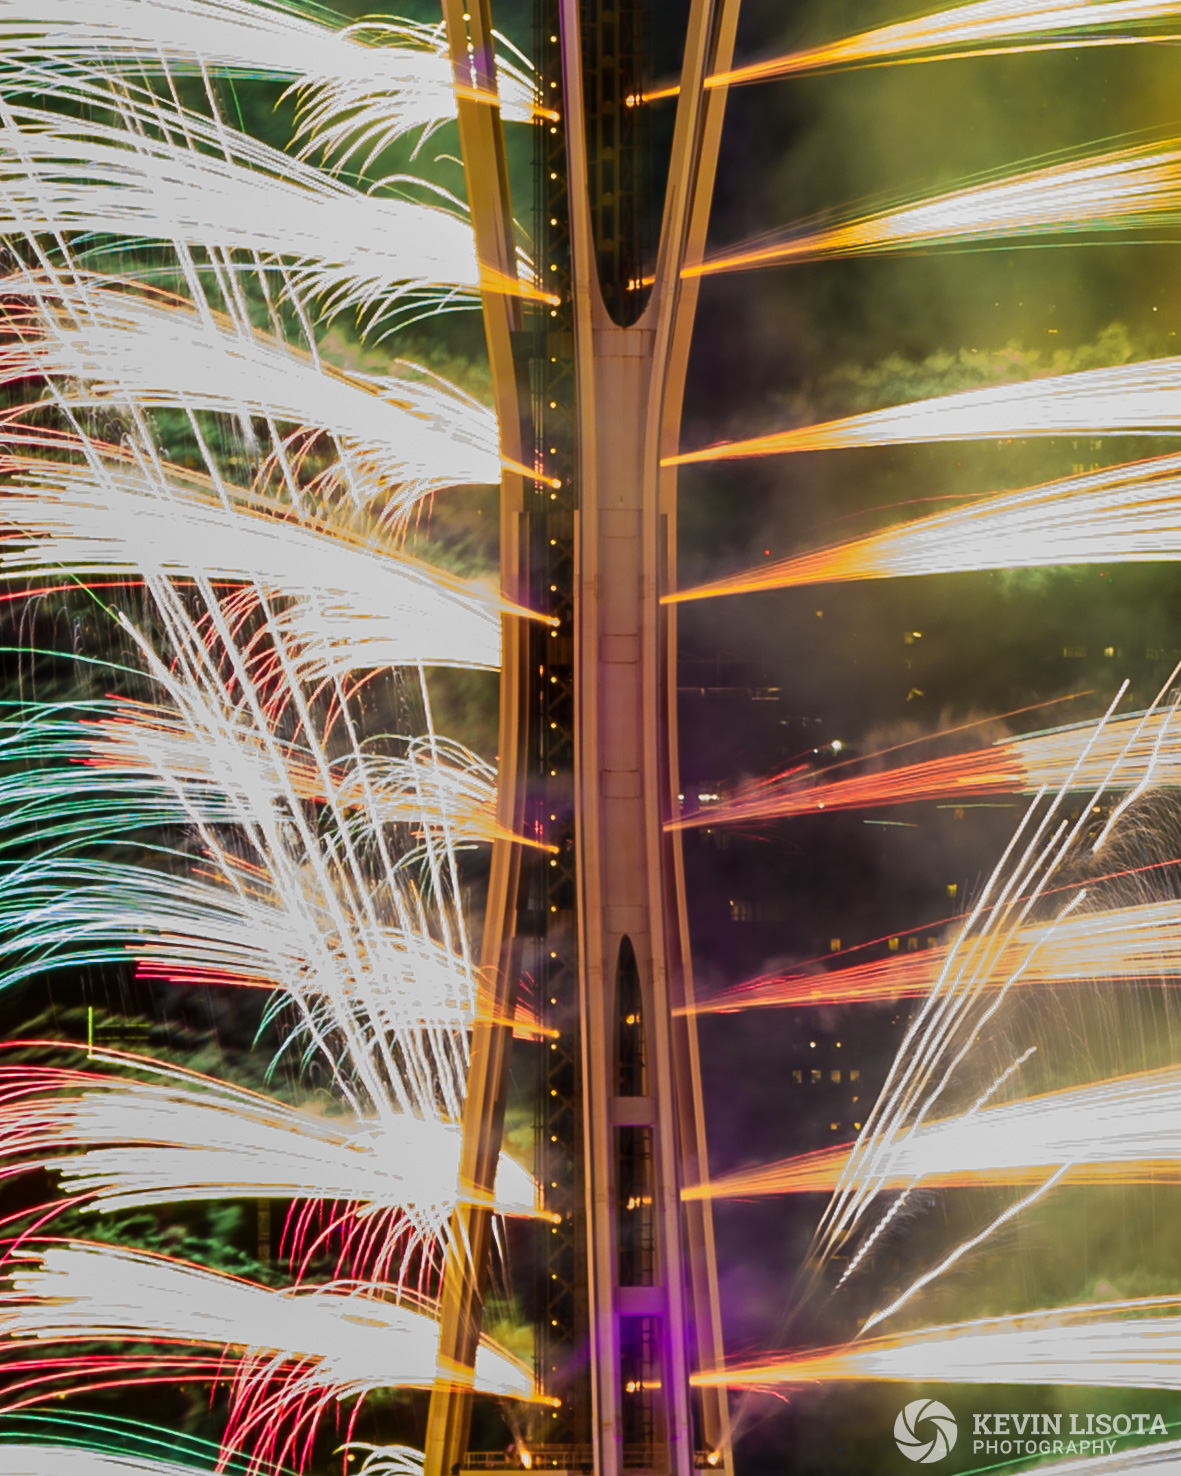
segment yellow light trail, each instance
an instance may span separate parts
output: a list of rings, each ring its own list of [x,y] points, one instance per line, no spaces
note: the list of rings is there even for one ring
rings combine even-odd
[[[873,1174],[877,1192],[906,1189],[920,1179],[926,1188],[1020,1186],[1041,1183],[1052,1169],[1066,1166],[1063,1183],[1181,1183],[1181,1070],[1174,1067],[1059,1090],[929,1123],[912,1132],[903,1132],[890,1146],[888,1167]],[[854,1144],[848,1143],[745,1170],[684,1189],[684,1199],[722,1199],[798,1193],[831,1193],[840,1181]]]
[[[1032,946],[1038,950],[1020,978],[1021,985],[1045,985],[1080,980],[1123,978],[1131,981],[1181,979],[1181,901],[1171,900],[1071,915],[1051,930],[1038,926],[1023,930],[1013,941],[1010,953],[1002,954],[990,983],[999,989],[1005,983],[1012,965]],[[692,1014],[716,1014],[763,1007],[800,1007],[893,1001],[925,995],[938,976],[947,956],[947,947],[937,947],[815,974],[797,973],[765,978],[695,1004]]]
[[[969,1321],[806,1352],[790,1353],[692,1377],[695,1387],[771,1388],[840,1381],[891,1381],[972,1384],[1028,1384],[1120,1388],[1181,1388],[1181,1297],[1174,1295],[1033,1311],[1025,1314]]]
[[[661,464],[667,466],[800,452],[890,445],[1057,436],[1175,435],[1181,432],[1181,358],[1174,357],[1041,378],[932,398],[734,442],[725,442],[664,458]]]
[[[1132,147],[1003,177],[783,240],[737,248],[684,269],[682,275],[695,277],[796,261],[869,254],[1027,235],[1175,225],[1181,211],[1181,140],[1169,140]]]
[[[1108,777],[1114,764],[1127,762],[1126,774],[1150,772],[1154,784],[1171,788],[1181,787],[1181,752],[1165,741],[1174,719],[1173,709],[1126,714],[1107,721],[1096,735],[1095,724],[1085,723],[999,741],[988,747],[834,780],[800,767],[740,786],[729,796],[698,811],[667,822],[666,829],[681,830],[741,822],[751,823],[798,815],[942,800],[954,801],[980,795],[1032,794],[1042,789],[1132,788],[1133,778]]]
[[[894,525],[874,534],[760,566],[666,597],[668,604],[746,592],[814,584],[980,570],[1081,564],[1166,561],[1181,558],[1181,456],[1172,455],[1119,466],[980,499],[967,506]]]
[[[756,83],[796,75],[840,69],[915,63],[1106,46],[1172,42],[1179,38],[1174,30],[1152,28],[1181,14],[1179,0],[1077,0],[1063,5],[1043,0],[980,0],[913,19],[716,73],[704,80],[706,90]],[[628,107],[674,98],[680,94],[679,85],[674,84],[625,99]]]
[[[839,68],[1054,49],[1173,41],[1177,33],[1149,29],[1156,23],[1181,16],[1179,0],[1077,0],[1064,4],[1043,0],[980,0],[902,22],[868,30],[830,43],[771,58],[712,75],[705,84],[708,89],[759,82],[797,74]],[[675,89],[646,95],[646,100],[675,93]]]

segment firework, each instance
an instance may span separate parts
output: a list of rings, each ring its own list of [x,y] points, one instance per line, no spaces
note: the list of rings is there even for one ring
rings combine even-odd
[[[242,134],[232,138],[197,114],[176,118],[175,129],[220,150],[220,157],[94,121],[72,120],[60,114],[5,104],[0,112],[0,231],[148,236],[197,248],[212,246],[292,260],[294,278],[305,291],[322,296],[331,311],[353,307],[367,312],[395,291],[474,292],[481,282],[469,226],[447,210],[400,200],[371,198]]]
[[[1165,28],[1181,14],[1177,0],[1069,0],[1065,4],[1042,0],[980,0],[970,3],[711,75],[705,82],[706,89],[723,88],[819,71],[1056,49],[1167,42],[1178,39],[1176,32]],[[645,93],[641,100],[649,102],[678,95],[679,87],[673,86]]]
[[[881,532],[785,560],[778,560],[665,598],[671,603],[772,588],[974,570],[1176,560],[1181,554],[1181,457],[1169,456],[1111,468],[975,501],[971,505],[887,528]]]
[[[231,1420],[225,1443],[230,1449],[253,1445],[260,1460],[288,1455],[301,1428],[312,1435],[323,1413],[340,1402],[388,1387],[431,1387],[437,1376],[438,1327],[430,1302],[375,1284],[280,1292],[169,1258],[73,1241],[15,1253],[10,1290],[0,1295],[0,1345],[14,1354],[9,1410],[54,1399],[63,1378],[77,1386],[150,1383],[163,1376],[233,1381]],[[483,1339],[468,1387],[527,1402],[538,1398],[530,1371],[501,1349]],[[175,1351],[165,1354],[109,1353],[30,1359],[33,1350],[71,1342],[118,1344],[163,1343]],[[197,1352],[201,1348],[217,1350],[214,1359]]]
[[[133,963],[143,980],[263,987],[280,1049],[323,1064],[331,1117],[140,1059],[127,1079],[50,1067],[0,1068],[0,1173],[49,1172],[60,1180],[63,1204],[110,1213],[224,1197],[291,1200],[284,1238],[303,1279],[332,1239],[350,1279],[277,1291],[130,1249],[19,1240],[0,1310],[9,1411],[81,1391],[192,1380],[231,1385],[223,1452],[250,1450],[250,1470],[291,1455],[306,1465],[320,1418],[374,1390],[435,1385],[534,1399],[530,1372],[487,1343],[471,1371],[442,1359],[435,1305],[405,1288],[433,1286],[444,1255],[466,1258],[457,1206],[537,1214],[533,1182],[507,1159],[496,1188],[468,1181],[459,1149],[473,1027],[499,1019],[469,946],[457,846],[470,840],[516,842],[497,817],[494,772],[434,730],[427,666],[498,666],[502,626],[515,636],[527,610],[405,554],[408,525],[435,491],[535,473],[502,457],[496,418],[436,376],[406,364],[381,377],[327,367],[317,339],[316,316],[351,311],[361,330],[496,293],[542,296],[517,280],[511,246],[499,272],[482,267],[461,199],[409,175],[353,184],[390,141],[494,99],[483,54],[464,76],[430,28],[371,22],[337,29],[288,6],[200,0],[93,7],[52,0],[31,20],[0,0],[0,231],[12,237],[0,379],[7,387],[0,574],[36,597],[56,587],[89,587],[123,654],[111,695],[48,708],[5,709],[0,727],[0,912],[18,923],[0,969],[8,980],[99,959]],[[299,94],[295,159],[249,138],[224,118],[218,75],[284,77]],[[528,78],[505,69],[512,109],[535,116]],[[419,1467],[406,1451],[374,1449],[371,1471]],[[97,274],[106,254],[117,253],[122,276]]]
[[[344,1035],[347,1065],[367,1077],[369,1100],[382,1105],[389,1094],[378,1063],[390,1066],[400,1111],[429,1116],[436,1089],[438,1033],[463,1031],[476,1014],[475,989],[466,964],[424,933],[374,925],[364,914],[347,914],[336,896],[313,896],[311,874],[290,877],[291,892],[266,891],[244,870],[237,889],[194,877],[97,861],[54,859],[21,868],[0,891],[0,916],[15,929],[7,941],[5,983],[52,969],[92,962],[139,959],[143,976],[193,983],[230,983],[280,991],[280,1001],[297,1005],[303,1021],[295,1036],[324,1046],[329,1063],[339,1070],[339,1050],[326,1042]],[[408,913],[415,899],[405,883],[398,901]],[[406,1056],[395,1066],[394,1039]],[[454,1115],[460,1099],[451,1096],[448,1115]],[[342,938],[333,928],[338,919],[347,928]]]
[[[210,1472],[179,1463],[107,1451],[92,1450],[76,1446],[46,1444],[0,1444],[0,1476],[59,1476],[213,1476]]]
[[[915,60],[940,60],[956,56],[991,55],[1059,48],[1169,41],[1177,39],[1175,31],[1154,29],[1160,22],[1175,23],[1181,12],[1178,0],[1072,0],[1065,4],[1044,0],[977,0],[904,22],[878,28],[830,43],[716,74],[707,80],[706,87],[731,86],[813,71]]]
[[[419,1219],[421,1234],[439,1234],[458,1197],[459,1137],[453,1125],[391,1113],[368,1121],[311,1114],[255,1092],[135,1057],[128,1063],[158,1079],[144,1082],[58,1068],[0,1065],[0,1154],[9,1172],[48,1168],[59,1174],[67,1194],[84,1196],[104,1214],[149,1205],[235,1197],[341,1200],[364,1216],[380,1209],[400,1209]],[[502,1154],[495,1207],[499,1213],[534,1215],[538,1191],[527,1173]]]
[[[1137,750],[1136,739],[1161,715],[1154,706],[1118,741],[1110,742],[1111,713],[1123,694],[1120,689],[1104,721],[1092,726],[1084,744],[1075,750],[1074,767],[1051,799],[1037,798],[1026,813],[946,957],[939,976],[911,1022],[883,1086],[867,1117],[817,1229],[811,1254],[819,1266],[854,1234],[890,1174],[895,1152],[907,1134],[916,1134],[930,1118],[980,1037],[1051,937],[1086,900],[1081,888],[1023,951],[1013,946],[1031,924],[1055,874],[1070,856],[1085,846],[1093,852],[1101,846],[1120,812],[1118,808],[1096,839],[1089,824],[1091,805],[1082,806],[1073,820],[1063,813],[1066,797],[1085,765],[1107,746],[1107,760],[1094,787],[1100,792],[1118,780],[1133,796],[1143,790],[1168,727],[1164,724],[1146,753]],[[967,1116],[976,1116],[1033,1053],[1030,1046],[979,1095]],[[874,1242],[906,1202],[906,1193],[898,1197],[849,1263],[844,1276],[852,1275]],[[1030,1198],[1029,1203],[1052,1186],[1066,1169],[1062,1165]],[[985,1232],[985,1236],[1023,1206],[1013,1206]],[[1007,954],[1001,987],[989,987]]]
[[[999,740],[993,746],[846,778],[827,779],[801,767],[745,786],[710,807],[668,823],[668,829],[684,829],[807,814],[910,803],[1032,794],[1042,789],[1059,790],[1066,786],[1078,790],[1096,788],[1118,758],[1126,759],[1125,775],[1150,767],[1152,782],[1160,786],[1181,787],[1181,757],[1167,741],[1175,717],[1171,709],[1124,715],[1098,727],[1093,724],[1074,725],[1020,738]],[[1110,788],[1126,788],[1141,781],[1114,779]]]
[[[915,1132],[901,1134],[890,1150],[891,1167],[880,1189],[905,1189],[920,1181],[932,1188],[1041,1183],[1052,1170],[1068,1165],[1064,1183],[1148,1183],[1181,1181],[1181,1070],[1169,1068],[1056,1091],[925,1124]],[[785,1193],[830,1192],[836,1186],[852,1145],[847,1144],[762,1167],[743,1171],[686,1191],[686,1198],[754,1196]]]
[[[1177,139],[1120,150],[996,179],[772,243],[735,248],[684,270],[683,276],[700,276],[777,264],[1036,235],[1106,231],[1169,226],[1181,218],[1181,151]]]
[[[736,442],[727,442],[663,459],[663,466],[767,455],[885,445],[1056,436],[1176,435],[1181,426],[1181,359],[1168,358],[1030,380],[1022,383],[962,392]]]
[[[423,663],[496,668],[500,663],[500,618],[505,605],[486,589],[391,550],[381,550],[323,527],[294,525],[137,472],[33,460],[14,463],[0,458],[0,471],[17,472],[0,503],[0,576],[29,580],[50,572],[90,578],[96,575],[153,574],[244,583],[281,601],[273,616],[312,673]]]
[[[1087,1387],[1175,1389],[1181,1387],[1181,1318],[1176,1297],[1152,1297],[1094,1305],[1069,1307],[931,1328],[896,1337],[873,1339],[844,1347],[781,1357],[694,1377],[697,1386],[766,1387],[849,1380],[897,1380],[917,1383],[1070,1385]]]
[[[172,76],[211,73],[249,78],[267,76],[290,80],[301,96],[302,133],[323,147],[346,129],[352,152],[363,145],[372,156],[407,132],[429,131],[456,115],[456,82],[439,28],[405,21],[336,27],[295,6],[232,0],[163,0],[146,7],[133,0],[106,0],[100,12],[85,0],[47,0],[32,18],[18,0],[0,5],[0,56],[10,72],[40,80],[64,68],[86,75],[99,60],[104,69],[134,76],[165,71]],[[496,70],[499,101],[504,119],[527,121],[535,114],[532,80],[522,66],[502,57]]]
[[[77,233],[156,239],[187,252],[213,250],[252,253],[256,267],[265,260],[287,290],[319,298],[326,313],[354,309],[373,325],[406,296],[441,307],[489,290],[549,298],[530,287],[479,265],[469,224],[450,207],[368,194],[205,116],[168,105],[151,93],[110,92],[63,77],[52,88],[62,102],[123,110],[125,127],[19,105],[0,104],[0,231],[6,234],[67,236]]]
[[[1038,924],[1022,931],[999,959],[989,987],[1002,987],[1013,962],[1033,947],[1038,951],[1020,977],[1022,985],[1051,985],[1086,980],[1160,981],[1181,979],[1181,902],[1170,900],[1076,913],[1051,929]],[[730,1013],[750,1008],[810,1006],[886,1002],[925,995],[940,974],[948,953],[944,945],[824,972],[766,976],[694,1004],[693,1014]]]
[[[249,427],[253,419],[292,423],[297,430],[286,440],[294,448],[324,431],[335,439],[341,462],[338,476],[353,502],[394,497],[400,513],[429,491],[458,484],[495,484],[501,473],[495,417],[443,381],[358,375],[342,372],[258,329],[169,294],[117,289],[118,278],[62,285],[50,278],[19,276],[0,282],[14,336],[0,352],[0,383],[47,377],[55,383],[58,403],[67,409],[78,405],[218,412]],[[201,480],[163,463],[138,469],[140,476],[183,484]],[[82,437],[55,442],[55,449],[79,455],[87,449]]]

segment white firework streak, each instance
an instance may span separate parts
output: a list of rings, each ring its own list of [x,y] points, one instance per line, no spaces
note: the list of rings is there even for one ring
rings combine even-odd
[[[0,760],[10,767],[0,776],[0,850],[5,830],[18,833],[35,827],[43,848],[51,839],[94,838],[100,829],[123,833],[142,827],[182,824],[195,815],[209,826],[232,824],[249,814],[258,823],[272,804],[286,802],[293,793],[313,806],[331,802],[346,817],[350,831],[361,837],[382,826],[401,825],[461,844],[488,842],[505,833],[496,817],[496,770],[460,743],[434,735],[371,739],[361,754],[328,763],[328,784],[324,780],[323,746],[284,742],[278,748],[285,780],[276,775],[273,758],[251,726],[226,714],[221,721],[192,722],[200,704],[195,693],[187,693],[186,716],[161,704],[116,699],[56,706],[44,704],[9,721],[0,716]],[[382,752],[379,746],[401,748],[401,753]]]
[[[160,1082],[141,1082],[91,1072],[29,1066],[0,1067],[0,1154],[9,1173],[44,1167],[60,1174],[66,1193],[86,1196],[94,1209],[105,1213],[150,1205],[239,1197],[341,1200],[362,1217],[383,1210],[404,1210],[421,1238],[439,1235],[458,1199],[460,1135],[455,1125],[398,1114],[370,1120],[313,1115],[263,1095],[159,1063],[114,1055],[108,1059],[163,1078]],[[495,1199],[482,1200],[500,1213],[527,1216],[537,1214],[538,1192],[528,1172],[502,1154]]]
[[[169,127],[169,137],[151,137],[140,131],[0,102],[0,234],[84,234],[170,242],[188,248],[247,252],[286,268],[286,277],[307,293],[321,298],[326,311],[356,310],[368,317],[381,314],[409,292],[439,301],[474,299],[480,286],[504,289],[512,285],[479,268],[470,223],[449,210],[405,200],[366,195],[313,167],[194,113],[170,111],[154,99],[144,122]],[[96,101],[84,88],[83,101]]]
[[[114,1452],[67,1445],[46,1443],[0,1443],[0,1476],[214,1476],[214,1472],[179,1463]]]
[[[0,283],[0,296],[9,300],[9,322],[16,334],[0,351],[0,382],[9,383],[44,376],[54,381],[61,406],[97,404],[216,412],[247,423],[251,417],[295,424],[293,441],[326,431],[335,439],[341,455],[340,478],[354,503],[393,497],[403,517],[425,493],[457,484],[498,484],[502,472],[494,414],[444,381],[369,376],[341,371],[255,328],[167,294],[117,289],[118,278],[101,287],[93,277],[66,286],[46,277],[15,276]]]
[[[300,1010],[301,1022],[294,1035],[323,1052],[351,1106],[360,1112],[360,1103],[342,1073],[354,1072],[374,1109],[435,1116],[436,1075],[460,1042],[452,1038],[470,1025],[476,1013],[475,988],[464,962],[425,934],[375,926],[364,914],[344,916],[350,930],[343,937],[335,930],[344,913],[338,896],[316,897],[311,864],[290,876],[291,892],[264,894],[257,879],[237,890],[211,880],[86,859],[54,859],[15,869],[0,886],[0,918],[8,931],[0,951],[6,985],[47,969],[135,957],[147,975],[180,981],[232,983],[277,990]],[[462,1098],[450,1094],[444,1113],[453,1116]],[[406,890],[399,900],[408,913],[416,903]],[[329,1038],[347,1042],[345,1054],[329,1046]],[[392,1048],[395,1038],[403,1055],[396,1067]]]
[[[135,74],[209,72],[250,77],[266,76],[291,80],[302,96],[303,132],[315,145],[341,115],[352,117],[354,133],[371,117],[381,125],[366,130],[365,143],[377,152],[407,132],[431,130],[456,116],[456,88],[451,63],[438,28],[405,22],[334,27],[295,4],[252,3],[243,0],[105,0],[100,10],[87,0],[43,0],[33,13],[19,0],[2,0],[0,7],[0,57],[11,71],[41,73],[64,67],[87,71],[96,67]],[[523,67],[501,58],[497,82],[503,119],[528,122],[534,114],[533,84]]]
[[[368,1451],[367,1457],[356,1476],[421,1476],[424,1464],[424,1454],[411,1447],[403,1446],[376,1446],[351,1441],[346,1449]]]
[[[1171,357],[1037,378],[1017,383],[964,391],[735,442],[729,442],[665,458],[663,465],[840,448],[1072,435],[1099,436],[1175,436],[1181,424],[1181,358]]]
[[[217,793],[264,794],[267,805],[285,798],[261,743],[249,728],[207,725],[200,734],[162,706],[125,702],[96,705],[94,719],[84,722],[64,721],[50,740],[42,743],[41,754],[59,761],[72,758],[87,769],[69,768],[54,776],[67,792],[65,805],[98,776],[102,785],[119,778],[150,794],[181,784],[193,792],[196,805],[206,796],[211,821],[225,817],[225,805],[218,805]],[[496,820],[496,772],[490,765],[456,741],[425,736],[403,740],[404,754],[396,756],[369,750],[345,763],[332,765],[331,797],[346,813],[356,813],[358,826],[405,824],[450,832],[458,842],[489,841],[503,833]],[[312,802],[326,800],[318,754],[290,743],[283,748],[284,769],[300,797]],[[15,781],[36,800],[41,797],[47,778],[44,773],[26,780],[19,774]],[[5,781],[0,779],[0,821],[6,816]]]
[[[1066,1167],[1069,1183],[1181,1182],[1181,1068],[1166,1068],[1048,1092],[929,1123],[912,1132],[902,1131],[893,1147],[883,1189],[908,1187],[920,1178],[933,1187],[1040,1182],[1052,1169]],[[732,1197],[828,1189],[839,1176],[847,1145],[715,1179],[685,1197]]]
[[[1001,956],[1012,948],[1055,872],[1086,832],[1092,805],[1082,805],[1073,823],[1063,816],[1065,800],[1096,751],[1112,740],[1106,724],[1127,687],[1123,684],[1103,721],[1095,724],[1075,752],[1073,765],[1046,806],[1035,799],[990,877],[961,934],[949,950],[939,976],[912,1023],[844,1169],[839,1184],[819,1226],[814,1244],[821,1261],[852,1231],[888,1175],[901,1132],[917,1133],[984,1029],[1054,931],[1052,925],[1041,929],[999,990],[987,988]],[[1154,777],[1157,760],[1165,749],[1174,709],[1158,712],[1156,703],[1121,730],[1122,743],[1107,752],[1107,761],[1094,786],[1096,800],[1128,770],[1123,786],[1129,790],[1092,846],[1099,848],[1120,815]],[[1061,922],[1086,899],[1081,887],[1056,919]],[[1141,752],[1145,730],[1153,734],[1148,753]],[[854,1257],[844,1275],[854,1271],[861,1257]],[[895,1214],[906,1195],[887,1214]]]
[[[182,901],[179,918],[163,873],[65,860],[62,880],[73,867],[83,888],[71,919],[55,911],[74,905],[51,891],[62,882],[17,868],[5,893],[16,909],[30,882],[47,908],[36,951],[91,938],[108,947],[121,937],[136,955],[168,970],[179,961],[235,977],[234,954],[247,975],[281,988],[302,1015],[298,1035],[328,1060],[339,1088],[360,1115],[349,1076],[380,1116],[388,1104],[417,1116],[460,1116],[467,1049],[462,1027],[474,1008],[476,990],[461,911],[452,837],[446,826],[436,846],[427,832],[426,871],[434,906],[428,908],[372,817],[361,846],[352,838],[349,812],[336,799],[330,762],[322,747],[313,748],[325,799],[321,813],[310,815],[233,636],[207,587],[204,596],[221,658],[237,676],[233,696],[206,652],[186,607],[165,580],[155,580],[151,589],[177,658],[167,666],[136,630],[124,623],[155,686],[197,734],[247,728],[267,755],[281,800],[271,803],[256,784],[238,803],[236,833],[226,841],[190,809],[190,823],[206,857],[171,894]],[[308,744],[319,729],[280,632],[271,621],[272,649],[283,700]],[[344,689],[336,688],[337,724],[356,761],[364,757]],[[136,905],[145,911],[147,934],[130,932]]]
[[[889,1338],[872,1339],[822,1351],[767,1359],[758,1363],[693,1377],[697,1386],[774,1387],[816,1382],[877,1380],[953,1384],[1059,1385],[1134,1389],[1181,1389],[1181,1297],[1163,1296],[1052,1309],[922,1329]]]
[[[340,1283],[312,1290],[277,1291],[168,1258],[73,1241],[15,1253],[11,1290],[0,1295],[0,1342],[17,1352],[49,1343],[92,1342],[141,1344],[148,1341],[212,1348],[237,1355],[234,1407],[226,1444],[232,1448],[246,1441],[274,1442],[280,1419],[312,1424],[332,1404],[386,1387],[432,1387],[438,1363],[438,1328],[432,1304],[377,1284],[361,1288]],[[482,1392],[530,1402],[539,1398],[527,1367],[485,1338],[477,1355],[473,1387]]]
[[[273,600],[272,626],[283,631],[299,654],[300,668],[311,675],[417,664],[496,668],[500,665],[501,615],[508,607],[485,587],[388,549],[375,548],[327,527],[295,523],[171,484],[145,469],[0,458],[0,468],[20,477],[6,484],[0,497],[0,577],[25,578],[53,571],[81,576],[124,574],[244,582]]]

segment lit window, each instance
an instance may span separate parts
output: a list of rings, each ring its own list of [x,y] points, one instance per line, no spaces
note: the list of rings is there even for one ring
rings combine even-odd
[[[802,1083],[803,1076],[801,1070],[796,1069],[792,1071],[792,1079],[794,1083],[798,1084]]]
[[[849,1078],[850,1082],[857,1081],[860,1077],[860,1073],[859,1069],[855,1068],[849,1071]]]
[[[812,1069],[810,1075],[812,1083],[817,1083],[821,1081],[823,1073],[820,1069]]]
[[[840,1083],[841,1079],[841,1073],[840,1069],[833,1069],[830,1073],[830,1080],[835,1083]]]

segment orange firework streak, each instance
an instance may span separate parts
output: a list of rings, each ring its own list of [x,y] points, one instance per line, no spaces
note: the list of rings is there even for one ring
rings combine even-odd
[[[1138,773],[1148,769],[1156,785],[1181,786],[1181,754],[1164,745],[1159,755],[1154,751],[1173,718],[1172,709],[1147,715],[1135,713],[1108,722],[1095,738],[1093,725],[1077,725],[1027,737],[1004,740],[990,747],[829,782],[796,770],[742,787],[728,799],[667,823],[668,830],[679,830],[859,808],[877,808],[912,802],[966,800],[976,796],[1033,794],[1042,789],[1088,789],[1104,783],[1123,790],[1131,784],[1108,776],[1121,755]]]
[[[1176,39],[1175,32],[1148,30],[1157,22],[1181,15],[1179,0],[1073,0],[1067,4],[1050,4],[1043,0],[983,0],[802,50],[714,74],[705,81],[706,89],[748,84],[816,71],[1055,49],[1164,42]],[[642,100],[648,102],[678,95],[676,85],[646,93]]]
[[[962,508],[895,525],[875,534],[761,566],[665,598],[672,603],[774,588],[976,570],[1070,564],[1162,561],[1181,558],[1181,457],[1173,455],[1129,464],[982,499]]]
[[[695,1386],[766,1388],[825,1382],[872,1380],[977,1384],[1025,1384],[1144,1388],[1179,1388],[1181,1379],[1181,1297],[1171,1295],[1049,1309],[922,1329],[890,1337],[866,1339],[851,1344],[786,1354],[693,1377]]]
[[[998,962],[985,987],[1000,988],[1009,981],[1009,974],[1031,949],[1036,949],[1019,974],[1018,986],[1099,979],[1125,979],[1132,983],[1181,978],[1181,902],[1171,900],[1089,913],[1075,913],[1050,928],[1033,927],[1021,930]],[[926,995],[938,977],[949,950],[942,945],[919,952],[855,965],[825,973],[784,975],[757,980],[695,1005],[693,1014],[732,1013],[747,1009],[887,1002]]]
[[[1181,358],[1165,358],[937,397],[735,442],[726,442],[663,459],[662,466],[791,453],[889,445],[1055,436],[1171,435],[1181,431]]]
[[[803,1193],[831,1194],[837,1186],[853,1143],[844,1144],[727,1176],[682,1190],[683,1200],[751,1198]],[[1071,1165],[1059,1182],[1074,1185],[1137,1185],[1181,1183],[1181,1161],[1161,1158],[1133,1163],[1115,1162],[1084,1162]],[[968,1168],[928,1173],[921,1176],[923,1188],[1021,1187],[1043,1183],[1051,1169],[1045,1163],[987,1168]],[[899,1172],[885,1176],[878,1186],[879,1191],[903,1190],[915,1182],[915,1174]]]
[[[683,276],[701,276],[791,262],[878,253],[1035,234],[1173,226],[1181,213],[1181,148],[1178,140],[1168,140],[1098,155],[1004,177],[873,214],[782,241],[736,248],[683,270]]]
[[[1016,743],[1006,743],[989,748],[938,758],[895,769],[824,783],[810,778],[778,777],[745,786],[728,799],[697,813],[669,823],[669,829],[683,829],[858,808],[875,808],[923,800],[969,798],[983,794],[1006,795],[1022,793],[1029,785]]]
[[[857,1147],[882,1161],[863,1175],[876,1191],[905,1189],[920,1181],[927,1187],[1020,1186],[1043,1183],[1050,1171],[1063,1170],[1060,1180],[1077,1184],[1181,1183],[1181,1075],[1176,1068],[1165,1068],[1049,1092],[930,1123],[882,1140],[838,1145],[771,1164],[750,1168],[682,1191],[685,1198],[708,1199],[819,1192],[852,1187],[846,1170]]]

